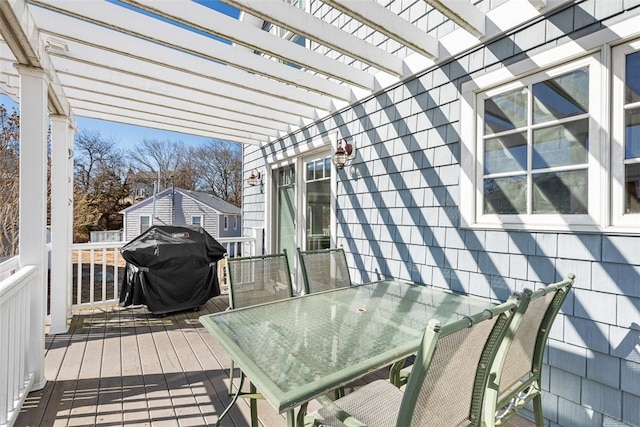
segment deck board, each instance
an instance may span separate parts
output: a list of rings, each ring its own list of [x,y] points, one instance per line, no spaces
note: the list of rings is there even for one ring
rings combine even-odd
[[[227,390],[230,359],[217,340],[202,327],[198,320],[200,315],[223,311],[228,307],[227,296],[212,299],[197,312],[189,311],[161,316],[151,314],[142,307],[84,312],[73,317],[68,333],[47,336],[45,342],[45,375],[48,381],[44,388],[29,395],[16,421],[15,426],[149,426],[153,427],[176,426],[181,427],[214,425],[219,415],[231,400]],[[245,427],[250,425],[249,403],[241,399],[232,409],[223,422],[223,426]],[[285,427],[285,419],[262,399],[258,405],[261,425],[267,427]],[[516,417],[510,426],[528,427],[534,424]],[[380,371],[372,377],[354,383],[355,388],[368,380],[386,376],[386,372]],[[309,410],[317,409],[318,403],[310,402]],[[236,382],[240,372],[236,369]]]

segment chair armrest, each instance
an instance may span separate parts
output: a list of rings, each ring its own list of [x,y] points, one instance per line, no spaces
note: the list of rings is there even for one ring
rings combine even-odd
[[[346,426],[349,427],[367,427],[367,425],[361,422],[338,406],[337,404],[325,396],[321,396],[316,399],[323,406],[324,410],[328,412],[328,414],[336,418]],[[321,426],[322,424],[321,420],[317,419],[313,414],[305,415],[304,422],[305,427],[310,426]]]

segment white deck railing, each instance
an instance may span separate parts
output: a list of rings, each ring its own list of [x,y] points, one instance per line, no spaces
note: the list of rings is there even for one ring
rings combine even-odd
[[[37,269],[33,266],[27,266],[21,269],[17,269],[18,263],[10,260],[11,264],[4,263],[0,264],[0,319],[0,426],[13,425],[26,396],[33,386],[34,374],[30,372],[28,360],[29,356],[29,330],[31,315],[29,308],[30,298],[30,288],[37,285],[32,283],[37,277]]]
[[[99,306],[117,304],[120,296],[119,291],[126,264],[120,253],[120,248],[127,242],[104,242],[102,243],[87,243],[71,245],[72,283],[71,284],[71,311]],[[256,237],[235,237],[233,238],[217,238],[216,240],[223,245],[231,256],[252,255],[256,253]],[[218,267],[218,275],[221,285],[224,286],[224,262],[219,262]]]
[[[35,282],[38,276],[36,266],[19,267],[19,257],[15,257],[0,263],[0,427],[12,426],[27,395],[33,387],[34,373],[29,366],[31,313],[30,308],[30,290],[39,285]],[[88,308],[99,305],[116,304],[119,299],[118,291],[126,264],[119,252],[125,242],[105,243],[74,244],[70,246],[71,255],[69,296],[72,309]],[[262,235],[258,232],[255,237],[223,238],[217,239],[232,256],[256,255],[257,241],[262,241]],[[219,266],[218,275],[223,286],[224,261]]]

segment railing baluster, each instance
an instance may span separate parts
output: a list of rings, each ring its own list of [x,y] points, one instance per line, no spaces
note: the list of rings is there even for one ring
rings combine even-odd
[[[29,365],[29,348],[28,331],[31,314],[29,307],[29,291],[37,279],[37,269],[31,265],[17,270],[11,275],[0,281],[0,425],[13,425],[26,396],[31,388],[34,378],[32,369]]]

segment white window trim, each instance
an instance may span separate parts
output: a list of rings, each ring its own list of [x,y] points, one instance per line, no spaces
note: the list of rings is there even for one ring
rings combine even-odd
[[[223,217],[223,228],[226,232],[228,229],[228,217],[229,216],[225,215]]]
[[[461,120],[461,164],[460,199],[461,227],[477,228],[564,230],[574,230],[578,229],[591,230],[599,229],[604,222],[602,205],[599,200],[603,190],[602,184],[605,171],[602,146],[607,145],[601,133],[604,113],[608,110],[602,100],[607,98],[602,96],[602,88],[607,87],[605,79],[606,73],[602,72],[601,54],[597,52],[588,56],[568,61],[564,64],[542,69],[538,68],[535,61],[525,61],[530,67],[517,66],[519,74],[508,79],[503,70],[483,75],[481,81],[471,81],[462,85]],[[589,117],[589,200],[588,215],[487,215],[482,212],[483,186],[482,132],[483,120],[480,104],[483,99],[524,86],[532,82],[554,77],[586,66],[589,66]],[[490,81],[491,74],[496,75],[496,80]]]
[[[204,216],[202,215],[192,215],[191,218],[191,225],[195,225],[194,223],[194,219],[197,218],[201,219],[200,220],[200,224],[197,225],[201,225],[199,226],[204,227]]]
[[[138,223],[139,231],[141,234],[143,232],[142,227],[143,227],[142,220],[143,218],[147,218],[148,220],[148,225],[147,229],[148,229],[153,225],[151,221],[151,215],[139,215],[139,219]]]
[[[615,47],[612,52],[612,73],[613,77],[612,86],[612,118],[611,122],[612,130],[612,153],[611,157],[612,171],[612,182],[611,186],[612,202],[611,211],[612,215],[611,219],[613,226],[622,228],[633,227],[637,228],[640,224],[640,214],[625,214],[624,210],[625,202],[625,172],[624,168],[625,148],[625,137],[624,102],[625,80],[625,62],[626,54],[640,52],[640,39]]]

